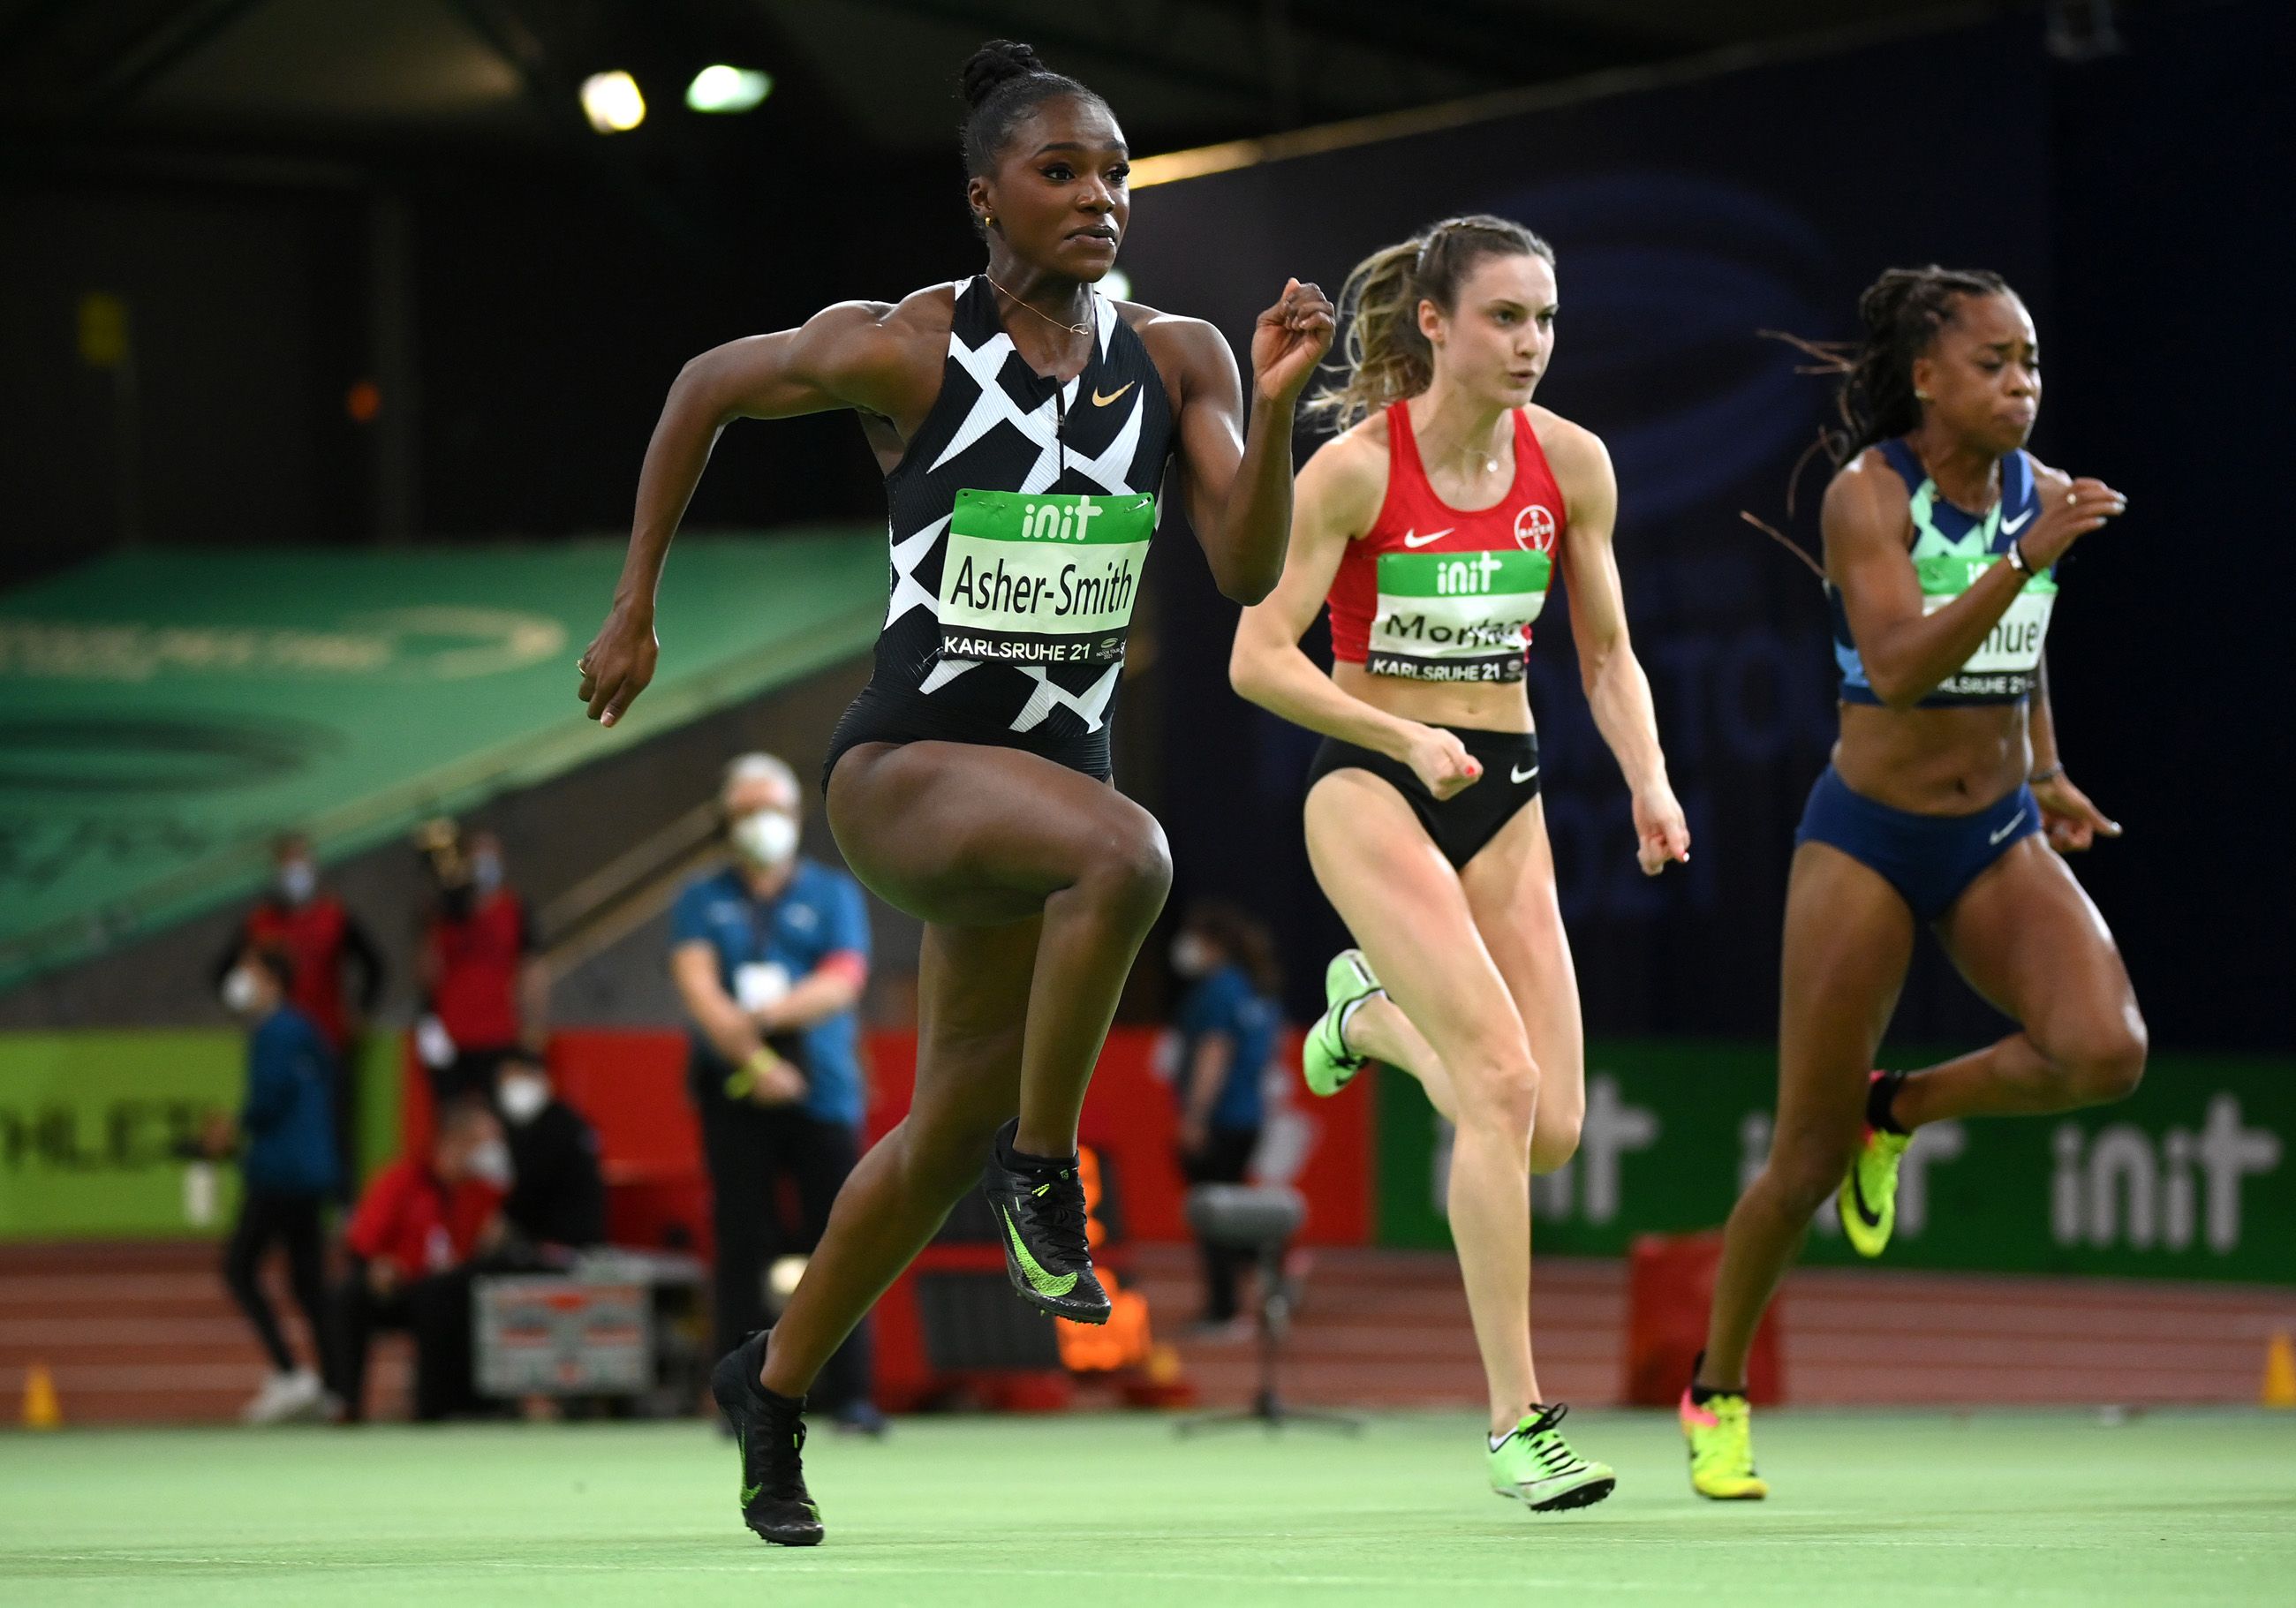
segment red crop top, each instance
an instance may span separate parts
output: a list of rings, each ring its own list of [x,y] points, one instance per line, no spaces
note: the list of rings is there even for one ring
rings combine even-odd
[[[1533,624],[1546,600],[1555,552],[1564,531],[1564,497],[1525,414],[1514,410],[1514,478],[1505,496],[1489,508],[1470,511],[1452,508],[1436,497],[1419,455],[1406,402],[1389,406],[1390,472],[1385,500],[1368,531],[1348,544],[1328,597],[1334,655],[1379,674],[1430,681],[1507,682],[1521,680]]]

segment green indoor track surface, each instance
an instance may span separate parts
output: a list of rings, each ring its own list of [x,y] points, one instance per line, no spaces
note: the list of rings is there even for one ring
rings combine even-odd
[[[1484,1489],[1478,1423],[1461,1415],[1380,1417],[1355,1440],[1306,1427],[1177,1440],[1168,1421],[1145,1416],[903,1420],[883,1444],[816,1433],[808,1467],[830,1535],[816,1550],[770,1549],[738,1524],[734,1450],[700,1424],[64,1432],[0,1435],[0,1600],[30,1604],[391,1604],[1025,1605],[1597,1604],[2286,1604],[2296,1600],[2296,1415],[1984,1413],[1969,1415],[1770,1414],[1757,1423],[1758,1452],[1775,1494],[1767,1504],[1718,1505],[1691,1497],[1670,1415],[1585,1413],[1570,1422],[1578,1449],[1615,1464],[1622,1483],[1610,1502],[1570,1514],[1530,1515]]]

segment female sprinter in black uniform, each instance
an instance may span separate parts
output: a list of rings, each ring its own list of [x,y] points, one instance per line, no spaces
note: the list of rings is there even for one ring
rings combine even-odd
[[[1611,539],[1618,489],[1603,443],[1529,398],[1552,357],[1556,293],[1552,250],[1521,226],[1493,217],[1454,217],[1357,266],[1341,298],[1351,313],[1346,385],[1320,399],[1346,428],[1302,469],[1287,567],[1270,599],[1243,614],[1231,674],[1241,694],[1324,735],[1305,808],[1308,847],[1319,883],[1361,945],[1332,963],[1326,1014],[1309,1033],[1304,1065],[1312,1091],[1331,1095],[1368,1058],[1409,1071],[1456,1128],[1447,1199],[1490,1396],[1489,1475],[1494,1489],[1538,1510],[1581,1506],[1610,1494],[1612,1471],[1576,1456],[1558,1432],[1563,1408],[1543,1403],[1530,1350],[1529,1175],[1557,1169],[1575,1152],[1585,1106],[1583,1047],[1576,985],[1538,792],[1538,751],[1523,677],[1530,630],[1558,561],[1564,574],[1580,669],[1595,721],[1629,781],[1642,868],[1652,875],[1688,854],[1688,833],[1666,774],[1647,682],[1630,645]],[[1297,644],[1328,594],[1336,664],[1326,677]]]
[[[1019,1292],[1051,1314],[1104,1322],[1109,1302],[1092,1272],[1074,1155],[1081,1098],[1129,968],[1169,886],[1168,852],[1156,821],[1111,787],[1107,715],[1168,461],[1219,586],[1232,598],[1255,603],[1279,576],[1291,515],[1291,426],[1297,398],[1329,345],[1332,309],[1316,287],[1292,283],[1254,330],[1250,428],[1230,349],[1211,326],[1098,295],[1128,220],[1126,144],[1106,103],[1019,45],[996,41],[965,65],[967,195],[989,250],[985,273],[889,304],[841,303],[794,330],[734,341],[686,365],[646,453],[630,551],[609,619],[585,656],[581,693],[594,718],[617,720],[652,673],[654,588],[675,528],[719,431],[728,421],[854,407],[888,477],[893,588],[872,680],[832,736],[824,772],[828,819],[851,869],[877,895],[923,920],[918,1075],[910,1114],[857,1166],[783,1317],[719,1364],[714,1389],[742,1439],[743,1519],[767,1540],[808,1545],[823,1533],[800,1469],[803,1395],[823,1364],[982,1171]]]
[[[1680,1406],[1695,1490],[1712,1498],[1762,1497],[1751,1456],[1743,1372],[1753,1332],[1816,1208],[1836,1193],[1845,1233],[1861,1254],[1879,1255],[1892,1228],[1898,1165],[1912,1130],[1924,1123],[1984,1114],[2054,1112],[2122,1098],[2136,1087],[2146,1056],[2146,1033],[2112,934],[2060,856],[2120,833],[2066,777],[2054,739],[2042,646],[2057,588],[2050,570],[2074,542],[2125,509],[2121,496],[2096,480],[2072,480],[2024,453],[2042,392],[2037,339],[2027,308],[1996,275],[1929,267],[1888,271],[1860,299],[1864,338],[1841,393],[1849,445],[1823,503],[1823,534],[1842,685],[1840,739],[1798,831],[1784,917],[1779,1102],[1770,1158],[1729,1218],[1704,1355]],[[1919,1072],[1870,1072],[1922,923],[1931,927],[1974,989],[2022,1027],[1987,1049]]]

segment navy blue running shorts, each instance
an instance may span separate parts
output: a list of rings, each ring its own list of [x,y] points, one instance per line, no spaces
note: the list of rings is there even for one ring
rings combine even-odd
[[[2030,788],[2022,784],[1991,805],[1967,816],[1926,816],[1897,809],[1855,792],[1829,765],[1814,785],[1796,835],[1796,843],[1824,842],[1851,857],[1885,878],[1922,923],[1932,923],[1945,914],[1975,878],[2023,838],[2040,830],[2040,809]]]

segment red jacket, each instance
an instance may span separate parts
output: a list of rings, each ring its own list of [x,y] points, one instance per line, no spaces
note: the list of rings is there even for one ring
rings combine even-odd
[[[382,962],[371,939],[336,895],[322,890],[302,905],[290,906],[270,898],[259,904],[249,915],[218,969],[217,980],[250,947],[281,949],[291,958],[295,971],[290,1001],[308,1015],[339,1053],[345,1047],[348,1005],[342,976],[347,959],[361,969],[358,1005],[362,1011],[371,1009],[381,989]]]
[[[489,1185],[470,1180],[450,1187],[442,1183],[425,1162],[402,1157],[377,1174],[357,1205],[345,1235],[351,1252],[365,1259],[387,1259],[406,1280],[447,1270],[468,1259],[482,1229],[501,1205],[502,1193]]]
[[[518,987],[521,964],[532,948],[527,918],[517,895],[502,889],[478,902],[467,915],[456,920],[440,912],[430,920],[426,937],[430,968],[432,1007],[454,1044],[460,1049],[500,1049],[516,1045],[522,1035]]]

